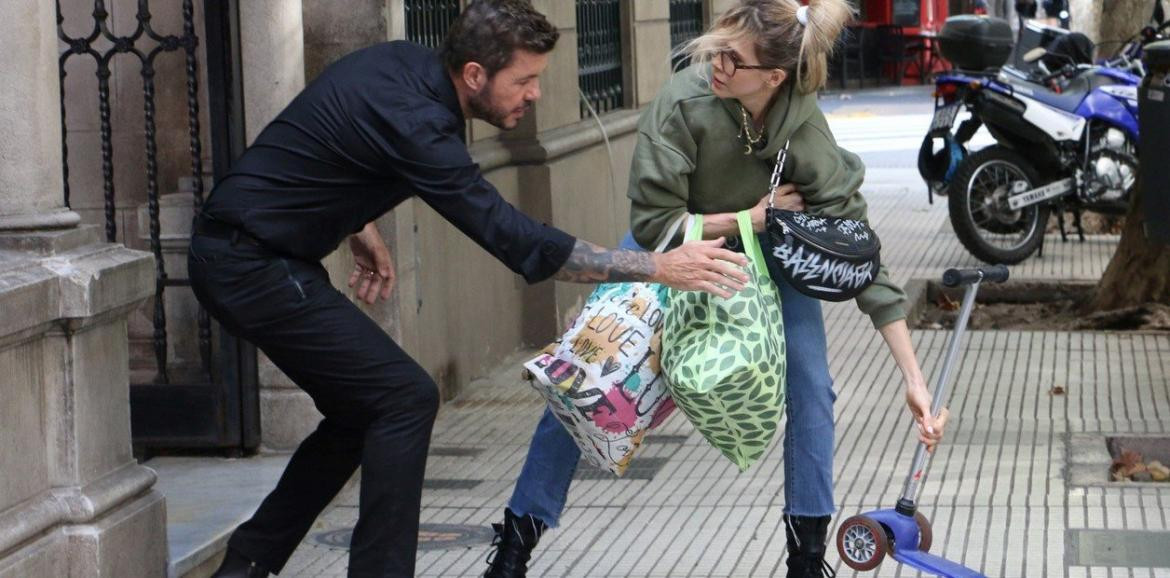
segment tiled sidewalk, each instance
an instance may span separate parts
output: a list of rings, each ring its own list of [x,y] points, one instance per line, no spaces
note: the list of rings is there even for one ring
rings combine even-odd
[[[1170,336],[1149,334],[987,331],[970,333],[954,384],[948,439],[934,458],[920,502],[934,529],[934,552],[997,577],[1170,576],[1170,560],[1160,569],[1080,565],[1131,563],[1160,552],[1131,552],[1111,563],[1108,551],[1078,530],[1096,529],[1170,532],[1170,486],[1073,486],[1066,482],[1070,433],[1170,433]],[[781,449],[775,444],[762,461],[743,475],[707,445],[678,414],[650,439],[637,459],[659,470],[649,479],[580,479],[574,483],[561,528],[547,535],[532,564],[533,576],[784,576]],[[484,568],[483,526],[500,519],[543,402],[520,378],[519,354],[443,408],[435,432],[422,523],[480,527],[470,546],[420,550],[418,572],[424,576],[478,576]],[[831,362],[837,390],[836,496],[842,517],[894,504],[914,449],[899,376],[878,335],[852,304],[826,307]],[[912,170],[873,170],[866,183],[871,219],[883,237],[884,257],[898,281],[939,277],[946,267],[978,265],[959,245],[947,223],[945,201],[929,206]],[[1043,257],[1013,268],[1014,279],[1098,279],[1115,246],[1116,238],[1100,237],[1064,244],[1053,234]],[[298,551],[282,576],[344,576],[346,551],[320,544],[316,530]],[[918,355],[930,379],[938,368],[948,332],[923,330],[914,333]],[[346,495],[319,521],[319,532],[352,526],[356,516],[356,495]],[[916,576],[889,560],[870,576]],[[1170,551],[1170,533],[1133,535],[1162,541],[1161,556]],[[830,545],[830,557],[841,576],[853,576]],[[1053,386],[1064,387],[1066,395],[1049,395]]]

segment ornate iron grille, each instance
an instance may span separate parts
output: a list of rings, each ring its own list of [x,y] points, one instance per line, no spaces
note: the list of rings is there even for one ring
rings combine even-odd
[[[690,58],[677,52],[687,43],[701,35],[704,29],[704,0],[670,0],[669,8],[670,38],[672,53],[672,71],[688,66],[690,62]]]
[[[622,45],[620,0],[576,0],[578,43],[579,86],[584,96],[580,108],[582,119],[589,116],[587,101],[599,114],[622,107],[624,103]]]
[[[85,36],[71,37],[66,34],[59,0],[57,1],[59,39],[68,46],[60,55],[62,134],[65,134],[65,88],[66,64],[73,56],[91,56],[95,62],[99,96],[100,139],[106,239],[110,242],[116,242],[116,217],[110,97],[111,60],[121,54],[133,55],[140,62],[144,96],[145,162],[149,221],[150,249],[155,256],[156,274],[153,319],[153,345],[157,366],[157,383],[168,383],[166,316],[163,293],[168,286],[184,286],[190,284],[184,279],[169,279],[162,253],[159,213],[158,154],[156,134],[155,59],[159,54],[183,50],[186,56],[186,90],[194,206],[198,210],[203,201],[203,171],[199,121],[197,48],[200,41],[195,34],[193,0],[182,0],[183,35],[160,35],[152,29],[149,0],[139,0],[137,4],[136,27],[129,35],[115,35],[110,28],[110,14],[104,0],[94,0],[93,29]],[[199,339],[203,368],[210,377],[211,367],[211,332],[209,315],[201,309],[198,315]],[[66,207],[70,205],[68,148],[63,137],[63,152],[65,184],[64,197]],[[140,45],[152,40],[156,44],[148,50]]]
[[[407,40],[436,49],[440,47],[451,25],[460,13],[460,0],[406,0],[404,6],[406,18],[406,32]]]

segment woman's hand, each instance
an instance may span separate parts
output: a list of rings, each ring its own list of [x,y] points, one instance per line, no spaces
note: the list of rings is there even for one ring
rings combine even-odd
[[[793,184],[788,183],[778,186],[775,190],[775,197],[773,203],[773,208],[795,211],[805,211],[805,205],[803,199]],[[772,195],[765,195],[751,210],[753,230],[758,233],[765,231],[765,212],[768,207],[769,197]]]
[[[930,412],[932,400],[932,396],[927,390],[924,382],[920,381],[916,383],[908,381],[906,387],[906,403],[914,419],[919,431],[919,441],[926,444],[928,452],[932,453],[942,439],[949,412],[943,407],[937,416],[931,416]]]
[[[395,281],[394,267],[391,255],[376,227],[375,223],[371,222],[360,232],[350,236],[349,243],[354,257],[355,265],[347,285],[352,288],[357,286],[356,295],[357,299],[371,305],[380,297],[383,301],[390,297]]]

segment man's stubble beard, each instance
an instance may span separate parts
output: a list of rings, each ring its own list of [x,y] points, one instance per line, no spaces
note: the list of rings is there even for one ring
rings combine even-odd
[[[504,131],[510,131],[519,126],[519,122],[512,126],[506,126],[505,122],[512,112],[511,110],[503,111],[493,105],[490,98],[492,83],[490,82],[468,98],[468,106],[474,118],[482,120]],[[525,103],[530,107],[532,103]]]

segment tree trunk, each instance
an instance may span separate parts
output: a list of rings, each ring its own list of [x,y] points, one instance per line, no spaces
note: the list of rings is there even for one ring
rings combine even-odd
[[[1091,311],[1103,311],[1140,306],[1152,303],[1170,305],[1170,246],[1153,243],[1147,239],[1144,229],[1144,216],[1141,199],[1141,184],[1138,182],[1134,203],[1128,214],[1118,247],[1103,276],[1090,307]]]
[[[1170,247],[1153,243],[1147,239],[1144,229],[1145,217],[1142,207],[1141,191],[1142,185],[1138,182],[1134,196],[1134,204],[1130,208],[1118,247],[1103,276],[1093,301],[1090,305],[1091,311],[1104,311],[1141,306],[1152,303],[1170,305]],[[1107,0],[1101,13],[1100,33],[1106,40],[1127,38],[1148,22],[1153,11],[1154,0]],[[1144,162],[1156,162],[1155,158],[1147,158]]]
[[[1142,27],[1148,23],[1153,12],[1154,0],[1070,0],[1071,30],[1084,33],[1099,46],[1097,58],[1112,57],[1125,41],[1134,36]]]

